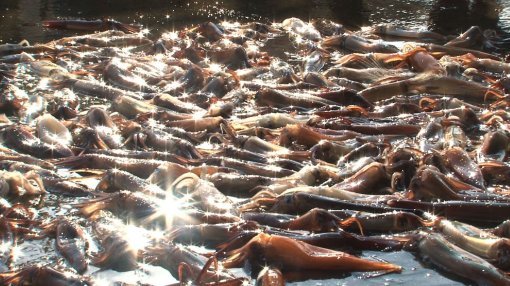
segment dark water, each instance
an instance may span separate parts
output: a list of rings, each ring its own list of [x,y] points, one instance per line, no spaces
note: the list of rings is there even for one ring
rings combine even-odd
[[[393,0],[258,0],[254,1],[242,0],[212,0],[206,1],[156,0],[0,0],[0,42],[4,43],[9,42],[14,43],[26,39],[32,42],[44,42],[70,34],[66,32],[45,29],[39,24],[43,20],[61,18],[80,18],[91,19],[112,18],[125,22],[137,22],[149,28],[156,37],[162,31],[175,29],[209,20],[221,21],[226,20],[246,21],[257,20],[266,22],[279,21],[289,17],[298,17],[304,20],[320,17],[328,18],[354,28],[380,23],[395,23],[413,27],[425,27],[445,33],[457,34],[473,25],[478,25],[510,34],[510,0]]]

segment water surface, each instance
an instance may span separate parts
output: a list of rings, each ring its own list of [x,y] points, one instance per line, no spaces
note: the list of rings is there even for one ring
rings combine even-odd
[[[298,17],[304,20],[321,17],[328,18],[353,28],[382,23],[392,23],[412,27],[429,28],[443,33],[458,34],[473,25],[478,25],[510,34],[510,1],[499,0],[478,0],[474,1],[458,0],[369,0],[289,0],[285,1],[263,0],[251,1],[229,0],[208,1],[156,0],[85,0],[81,1],[61,0],[5,0],[0,2],[0,42],[9,42],[14,43],[26,39],[32,42],[46,42],[71,33],[46,29],[41,26],[40,21],[58,18],[78,18],[91,19],[112,18],[125,22],[136,22],[148,27],[155,36],[164,31],[176,29],[208,20],[217,21],[229,20],[240,21],[260,21],[267,22],[280,21],[289,17]]]

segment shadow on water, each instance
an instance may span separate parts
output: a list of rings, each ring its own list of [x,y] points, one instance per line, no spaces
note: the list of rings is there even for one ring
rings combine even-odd
[[[43,29],[40,24],[41,20],[60,18],[82,18],[89,19],[112,18],[125,22],[136,22],[148,27],[156,34],[162,31],[181,28],[187,25],[193,25],[208,20],[218,21],[227,20],[250,21],[256,20],[266,22],[280,21],[290,17],[297,17],[306,20],[322,17],[334,20],[351,28],[355,28],[378,23],[393,23],[415,27],[427,27],[440,32],[457,34],[473,25],[510,32],[510,26],[502,26],[498,20],[500,11],[505,8],[510,10],[510,1],[494,0],[369,0],[290,0],[282,1],[268,0],[246,1],[236,0],[198,1],[168,0],[94,0],[80,1],[58,0],[9,0],[0,2],[0,42],[18,42],[24,39],[34,42],[43,42],[67,35],[66,32]]]
[[[435,1],[430,11],[428,24],[430,29],[445,34],[455,34],[460,33],[470,27],[475,25],[491,29],[498,29],[499,14],[502,9],[502,4],[494,0],[477,0],[473,1],[463,0],[440,0]],[[507,33],[508,31],[508,27],[506,27]]]

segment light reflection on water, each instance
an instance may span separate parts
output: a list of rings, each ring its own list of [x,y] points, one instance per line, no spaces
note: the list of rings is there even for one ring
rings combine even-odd
[[[472,25],[481,25],[487,28],[494,28],[510,32],[510,1],[496,0],[470,0],[451,1],[447,0],[364,0],[292,0],[284,1],[262,0],[253,1],[225,0],[212,1],[150,0],[141,1],[131,0],[99,0],[77,1],[55,0],[9,0],[0,2],[0,42],[18,42],[25,38],[32,42],[45,42],[64,36],[67,32],[43,29],[39,23],[43,20],[61,18],[75,18],[98,19],[110,17],[123,22],[138,22],[149,28],[156,36],[165,31],[170,31],[209,20],[220,22],[224,20],[252,21],[256,20],[266,22],[280,21],[289,17],[298,17],[304,20],[321,17],[328,18],[354,28],[380,23],[393,23],[415,28],[431,27],[450,33],[459,33]],[[497,22],[498,15],[495,11],[501,11]],[[473,7],[469,12],[469,7]]]
[[[164,269],[160,267],[152,266],[148,264],[140,263],[140,269],[126,272],[119,272],[112,270],[101,270],[93,266],[90,266],[91,270],[89,271],[94,280],[95,285],[101,286],[120,285],[124,283],[130,285],[138,285],[142,284],[149,285],[160,286],[173,284],[178,282],[178,280],[174,278]],[[110,281],[115,281],[118,283],[114,284]]]

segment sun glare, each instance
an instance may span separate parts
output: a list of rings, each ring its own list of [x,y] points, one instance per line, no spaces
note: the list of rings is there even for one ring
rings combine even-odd
[[[125,237],[128,242],[130,246],[137,250],[143,249],[147,246],[149,245],[149,240],[143,233],[144,230],[139,228],[139,227],[129,224],[127,224],[125,230]]]

